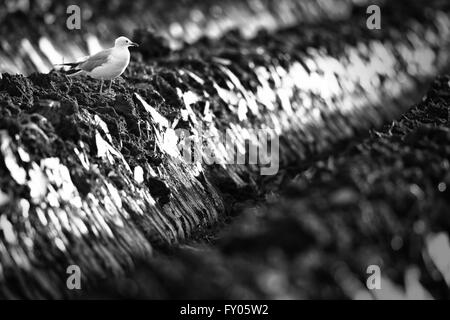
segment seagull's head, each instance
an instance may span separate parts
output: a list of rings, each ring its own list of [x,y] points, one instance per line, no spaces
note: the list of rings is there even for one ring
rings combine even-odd
[[[115,47],[122,47],[126,48],[132,46],[136,47],[140,46],[138,44],[133,42],[127,38],[123,36],[121,36],[115,40]]]

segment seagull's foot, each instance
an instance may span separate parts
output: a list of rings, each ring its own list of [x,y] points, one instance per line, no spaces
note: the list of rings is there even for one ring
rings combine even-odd
[[[115,91],[111,89],[106,90],[104,91],[104,95],[111,97],[115,97],[116,95]]]

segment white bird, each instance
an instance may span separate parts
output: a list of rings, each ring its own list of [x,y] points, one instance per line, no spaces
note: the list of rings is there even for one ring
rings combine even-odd
[[[71,68],[65,72],[67,75],[72,76],[79,74],[86,74],[95,79],[101,80],[100,94],[102,91],[104,80],[110,80],[109,90],[110,92],[113,80],[122,74],[128,66],[130,59],[130,53],[128,49],[131,46],[139,46],[127,38],[122,36],[115,40],[115,45],[111,48],[103,50],[81,61],[72,63],[64,63],[59,65],[70,66]]]

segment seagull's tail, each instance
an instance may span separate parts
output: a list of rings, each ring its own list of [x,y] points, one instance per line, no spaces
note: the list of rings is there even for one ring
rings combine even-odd
[[[75,62],[73,63],[68,63],[56,64],[53,66],[69,66],[70,68],[66,70],[65,70],[62,68],[59,70],[68,76],[74,76],[82,72],[84,70],[79,69],[78,67],[80,63],[81,62]]]
[[[69,66],[73,68],[78,66],[81,62],[74,62],[72,63],[68,63],[56,64],[53,66]]]
[[[74,76],[81,73],[83,70],[76,68],[71,68],[71,69],[64,71],[63,71],[66,75],[70,77],[73,76]]]

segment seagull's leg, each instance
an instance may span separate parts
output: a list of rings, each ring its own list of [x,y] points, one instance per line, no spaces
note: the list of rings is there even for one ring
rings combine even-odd
[[[102,78],[101,82],[100,91],[100,95],[102,92],[103,84],[104,80]]]
[[[111,86],[113,82],[113,78],[112,80],[111,78],[109,86],[109,90],[107,91],[111,92]]]

